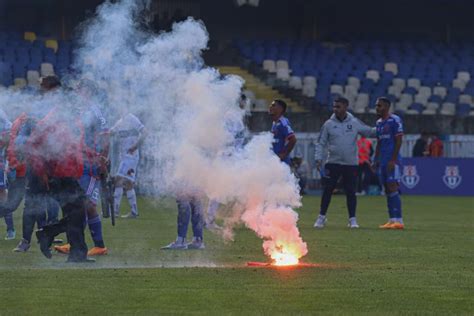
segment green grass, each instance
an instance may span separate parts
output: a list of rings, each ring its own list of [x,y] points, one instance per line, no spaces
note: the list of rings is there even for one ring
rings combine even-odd
[[[383,197],[364,197],[359,199],[358,216],[362,229],[349,231],[346,227],[345,199],[337,195],[333,200],[329,213],[329,221],[325,230],[314,230],[312,226],[320,199],[316,197],[305,197],[300,213],[299,226],[303,237],[308,244],[309,252],[304,261],[326,265],[318,268],[282,269],[250,268],[244,266],[247,261],[266,260],[262,253],[261,242],[252,232],[244,228],[236,229],[235,242],[224,242],[220,236],[207,232],[205,236],[207,247],[205,251],[162,251],[158,249],[175,238],[176,212],[174,202],[167,200],[158,201],[140,200],[141,215],[138,220],[120,220],[115,228],[108,222],[104,223],[106,241],[111,253],[94,264],[82,265],[69,265],[64,263],[65,257],[56,254],[51,261],[44,258],[35,244],[28,253],[20,254],[10,252],[18,241],[0,241],[0,315],[39,314],[43,315],[66,314],[220,314],[335,314],[430,314],[449,315],[474,314],[474,268],[474,241],[473,226],[474,198],[403,197],[407,229],[403,231],[381,231],[375,227],[386,220],[385,205]],[[19,223],[18,212],[15,219]]]

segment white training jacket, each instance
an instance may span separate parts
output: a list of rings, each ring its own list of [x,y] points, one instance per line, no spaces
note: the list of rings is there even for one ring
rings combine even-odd
[[[359,134],[366,137],[375,136],[375,128],[369,127],[349,113],[348,112],[346,118],[341,122],[334,113],[322,126],[316,146],[315,151],[315,160],[322,160],[323,152],[327,147],[328,153],[327,163],[331,163],[345,165],[358,165],[358,155],[357,138]]]

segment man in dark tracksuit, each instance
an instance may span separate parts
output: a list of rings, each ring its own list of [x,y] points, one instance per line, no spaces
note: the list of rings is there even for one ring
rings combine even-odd
[[[87,247],[84,237],[86,211],[86,197],[84,192],[81,188],[78,180],[82,176],[84,167],[83,160],[84,132],[82,125],[78,117],[64,107],[55,106],[45,118],[39,121],[32,133],[28,142],[28,160],[33,173],[41,182],[44,187],[44,193],[48,194],[58,201],[63,211],[64,216],[59,222],[47,225],[36,232],[42,253],[48,258],[52,257],[50,248],[55,236],[66,231],[71,247],[67,262],[81,262],[90,261],[87,257]],[[57,77],[46,77],[41,84],[59,84]]]
[[[315,158],[318,170],[322,167],[323,150],[327,147],[328,151],[328,156],[323,175],[325,181],[323,195],[321,201],[320,213],[314,225],[315,228],[323,228],[326,222],[326,215],[331,199],[332,194],[340,178],[342,177],[344,188],[346,195],[349,218],[348,228],[358,228],[359,226],[356,220],[356,206],[357,202],[355,193],[358,168],[358,158],[357,137],[359,134],[367,136],[375,134],[375,130],[364,124],[347,111],[348,105],[348,100],[342,97],[335,100],[333,106],[334,113],[329,120],[326,121],[322,127],[315,150]]]

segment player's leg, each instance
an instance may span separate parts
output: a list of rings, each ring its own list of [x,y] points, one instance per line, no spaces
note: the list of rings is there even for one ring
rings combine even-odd
[[[341,175],[341,165],[335,164],[327,164],[323,167],[325,168],[324,176],[323,192],[320,205],[320,212],[318,217],[314,225],[315,228],[323,228],[325,224],[327,211],[330,204],[333,192]]]
[[[187,245],[189,249],[204,249],[205,247],[203,240],[203,226],[204,222],[202,204],[197,198],[193,198],[190,204],[191,208],[191,212],[192,214],[191,218],[193,234],[193,238],[192,242]]]
[[[44,198],[46,198],[47,212],[47,224],[51,224],[55,223],[59,221],[59,213],[60,207],[56,200],[48,196]]]
[[[14,226],[13,213],[9,213],[4,216],[4,220],[6,225],[6,233],[5,240],[11,240],[15,239],[16,235],[16,232]]]
[[[395,164],[395,168],[389,173],[389,177],[387,178],[386,187],[387,205],[388,203],[390,210],[391,208],[391,213],[393,217],[393,223],[390,228],[395,229],[403,229],[404,225],[402,215],[402,206],[399,186],[401,174],[400,173],[400,166]]]
[[[115,185],[114,194],[114,208],[115,216],[118,217],[120,216],[120,207],[121,201],[123,194],[123,178],[119,176],[116,176],[114,180],[114,187]]]
[[[189,199],[177,199],[178,214],[177,219],[177,233],[178,235],[175,241],[164,247],[161,249],[187,249],[186,238],[189,223],[191,214],[191,208]]]
[[[37,194],[33,193],[28,189],[25,195],[25,200],[22,217],[22,239],[15,249],[14,247],[13,251],[18,252],[25,252],[29,249],[31,244],[31,240],[36,220],[36,212],[35,208],[41,202],[39,199]]]
[[[378,227],[386,229],[398,228],[403,229],[403,221],[401,215],[401,201],[399,193],[400,167],[397,164],[393,170],[388,170],[387,166],[382,166],[381,169],[382,179],[385,188],[385,192],[387,204],[389,219],[387,223]]]
[[[138,217],[138,213],[137,200],[136,193],[134,187],[134,182],[128,179],[124,179],[124,189],[126,190],[126,194],[127,198],[130,208],[130,213],[122,217],[129,218],[134,218]]]
[[[346,196],[346,203],[348,211],[349,217],[349,223],[348,227],[353,228],[359,228],[356,219],[356,208],[357,206],[356,187],[358,171],[358,166],[342,166],[343,170],[342,176],[343,184]]]
[[[94,247],[88,251],[88,256],[105,255],[108,253],[108,249],[106,247],[103,239],[101,219],[97,211],[97,204],[99,200],[99,190],[100,180],[92,176],[87,176],[87,180],[83,180],[88,184],[85,190],[82,184],[80,185],[86,193],[86,199],[85,203],[87,214],[87,222],[92,239],[94,243]]]

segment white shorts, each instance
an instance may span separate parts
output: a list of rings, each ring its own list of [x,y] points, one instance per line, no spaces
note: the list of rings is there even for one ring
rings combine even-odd
[[[139,161],[138,156],[130,155],[126,155],[122,156],[119,165],[117,173],[117,176],[119,176],[129,180],[135,183],[137,171]]]

